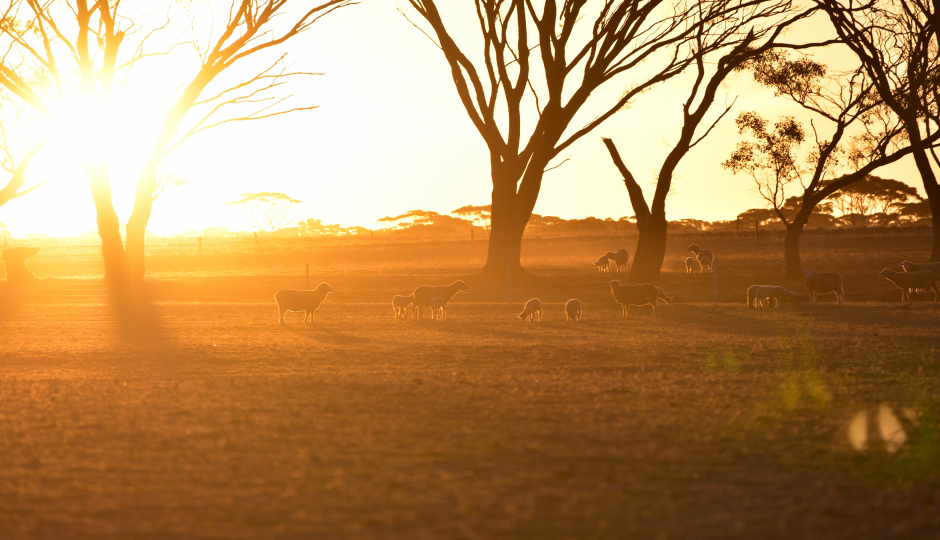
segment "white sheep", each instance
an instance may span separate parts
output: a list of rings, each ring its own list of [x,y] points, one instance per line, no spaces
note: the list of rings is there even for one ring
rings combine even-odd
[[[685,263],[686,273],[692,274],[693,272],[693,268],[695,260],[693,257],[688,257],[685,259]]]
[[[606,254],[597,259],[594,263],[597,269],[598,273],[609,273],[609,258]]]
[[[837,273],[818,273],[811,269],[804,270],[805,280],[805,284],[810,292],[810,296],[811,304],[816,304],[817,294],[823,294],[834,293],[839,304],[844,304],[843,277]]]
[[[652,317],[657,317],[657,299],[661,298],[668,303],[672,302],[672,298],[666,295],[662,289],[651,284],[629,285],[622,285],[619,281],[615,280],[609,283],[613,295],[616,301],[621,304],[622,310],[622,318],[629,318],[629,307],[632,305],[650,305],[654,308]]]
[[[446,304],[459,292],[469,291],[470,289],[465,282],[459,280],[447,286],[421,286],[415,289],[411,296],[413,299],[413,319],[420,319],[422,315],[422,307],[429,307],[433,298],[439,297],[444,299]]]
[[[286,324],[284,316],[287,311],[305,311],[304,324],[315,324],[315,312],[326,297],[333,289],[326,283],[320,283],[314,291],[304,290],[289,290],[287,289],[276,292],[275,299],[278,308],[279,318],[279,324],[284,325]]]
[[[413,296],[405,296],[397,295],[393,297],[393,306],[397,319],[405,319],[407,316],[408,307],[415,301]]]
[[[532,320],[541,321],[541,301],[537,298],[532,298],[525,303],[523,311],[517,315],[518,318],[527,322]]]
[[[430,304],[432,316],[432,320],[444,320],[446,317],[446,306],[447,302],[444,298],[440,297],[436,297],[431,299]]]
[[[629,260],[629,255],[627,249],[622,248],[615,252],[607,252],[605,256],[607,257],[609,261],[614,262],[617,268],[617,272],[622,273],[626,272],[626,267]]]
[[[752,308],[756,307],[755,303],[757,299],[757,292],[761,287],[765,287],[767,285],[753,285],[748,288],[747,293],[747,302],[748,308]],[[776,300],[772,298],[768,300],[768,307],[772,307]]]
[[[940,290],[938,290],[936,283],[940,276],[936,273],[932,271],[926,270],[903,272],[897,272],[889,268],[885,268],[880,272],[878,277],[890,281],[902,290],[902,302],[906,300],[910,302],[910,293],[912,289],[923,289],[933,291],[935,300],[940,299]]]
[[[766,299],[768,308],[774,304],[779,307],[781,299],[785,298],[796,299],[796,293],[779,286],[760,286],[756,291],[755,295],[756,303],[762,307],[764,307],[764,302]]]
[[[703,250],[695,244],[691,244],[686,250],[695,253],[697,259],[701,267],[701,272],[704,273],[712,270],[712,263],[714,259],[713,253],[709,250]]]
[[[931,271],[940,275],[940,262],[922,263],[916,263],[906,260],[900,264],[905,272],[920,271]]]
[[[573,320],[579,323],[581,318],[582,312],[582,305],[579,299],[571,299],[565,303],[566,322]]]

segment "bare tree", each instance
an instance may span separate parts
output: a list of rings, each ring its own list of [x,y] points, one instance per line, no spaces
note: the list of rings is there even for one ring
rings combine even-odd
[[[847,4],[837,0],[816,0],[816,4],[825,11],[839,37],[858,58],[864,70],[884,104],[900,121],[910,145],[913,158],[921,177],[934,219],[932,250],[932,261],[940,261],[940,188],[935,168],[940,167],[940,160],[932,146],[940,129],[938,106],[940,99],[940,4],[923,0],[889,0],[880,2],[868,1],[859,4],[850,0]]]
[[[787,230],[784,245],[787,277],[795,278],[802,275],[799,247],[802,232],[820,204],[835,193],[865,178],[880,167],[896,162],[914,150],[905,137],[903,124],[884,104],[874,89],[874,84],[861,67],[853,71],[829,73],[826,67],[805,56],[791,58],[786,52],[771,50],[750,60],[744,67],[752,71],[757,82],[774,90],[776,95],[788,98],[813,115],[811,123],[813,137],[808,152],[801,151],[802,143],[808,138],[803,126],[791,118],[777,123],[781,130],[767,131],[767,122],[756,113],[745,113],[738,119],[739,133],[749,133],[758,143],[742,142],[723,166],[735,172],[746,172],[754,179],[760,195],[767,201]],[[799,209],[795,212],[785,206],[798,193]],[[822,124],[829,125],[828,137],[821,134]]]
[[[489,149],[492,185],[492,222],[485,273],[502,275],[508,263],[520,270],[521,239],[537,199],[545,171],[554,158],[619,111],[631,104],[639,95],[685,71],[706,56],[745,40],[750,24],[740,24],[741,19],[755,21],[786,12],[790,3],[759,0],[710,0],[692,3],[672,3],[661,0],[607,0],[595,3],[584,0],[546,0],[538,7],[531,0],[475,0],[482,54],[472,59],[453,37],[446,24],[435,0],[408,0],[412,7],[430,27],[429,35],[447,60],[461,103]],[[584,108],[593,92],[617,82],[628,85],[619,98],[603,105],[598,115],[579,128],[568,129],[576,114]],[[525,110],[531,110],[535,118],[529,127]]]
[[[289,96],[276,95],[291,77],[312,74],[280,68],[283,55],[263,69],[247,75],[230,69],[244,59],[278,47],[311,27],[317,20],[334,10],[353,3],[349,0],[321,0],[299,11],[287,9],[287,0],[233,0],[221,30],[195,40],[176,40],[167,47],[150,49],[155,37],[173,26],[175,17],[168,12],[165,19],[151,25],[155,17],[134,16],[128,3],[100,0],[72,0],[57,2],[37,0],[13,0],[2,16],[0,35],[7,39],[3,46],[7,53],[0,58],[0,85],[48,118],[55,120],[53,102],[75,92],[91,102],[108,105],[110,96],[121,87],[114,80],[142,68],[142,62],[153,56],[166,55],[181,45],[192,45],[199,55],[199,67],[172,97],[154,144],[138,178],[133,210],[126,226],[126,251],[121,239],[120,224],[112,199],[108,159],[85,159],[82,164],[89,181],[96,211],[107,277],[110,281],[121,281],[128,270],[138,279],[144,274],[144,234],[151,215],[158,182],[157,170],[164,156],[194,135],[224,124],[256,120],[315,107],[285,105]],[[49,95],[38,85],[28,83],[26,75],[38,70],[54,89]],[[220,81],[220,74],[234,72],[234,80]]]
[[[239,212],[252,229],[257,232],[272,232],[295,223],[298,211],[296,206],[302,202],[292,198],[283,193],[271,192],[261,192],[257,193],[243,193],[241,199],[227,204],[239,206]]]
[[[45,140],[29,149],[21,159],[17,160],[7,144],[2,144],[2,156],[0,156],[0,167],[11,175],[4,187],[0,188],[0,207],[14,199],[25,195],[42,186],[46,182],[40,182],[25,188],[25,179],[30,165],[35,156],[45,146]]]

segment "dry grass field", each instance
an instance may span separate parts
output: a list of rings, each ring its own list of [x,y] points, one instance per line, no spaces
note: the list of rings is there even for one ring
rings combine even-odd
[[[598,275],[590,261],[611,248],[635,248],[635,239],[532,239],[523,250],[532,277],[514,282],[510,309],[505,283],[484,283],[472,276],[485,257],[485,244],[457,243],[263,248],[207,245],[203,257],[192,251],[151,253],[149,282],[137,292],[147,305],[131,315],[110,306],[93,252],[50,246],[30,264],[39,280],[17,288],[0,282],[0,539],[200,538],[229,539],[298,538],[509,539],[586,538],[940,538],[940,303],[901,304],[899,290],[875,277],[881,268],[927,257],[927,237],[806,238],[805,266],[845,275],[846,305],[836,305],[831,294],[812,307],[801,282],[782,279],[781,245],[750,240],[691,239],[718,254],[718,306],[712,306],[712,275],[684,275],[686,238],[672,239],[661,284],[675,300],[652,321],[649,308],[633,308],[633,319],[623,320],[606,284],[614,275]],[[445,321],[395,320],[390,298],[422,284],[443,284],[465,279],[472,291],[456,296]],[[280,288],[304,288],[304,263],[311,263],[311,287],[324,280],[335,289],[318,313],[316,327],[305,327],[296,312],[279,328],[272,294]],[[781,284],[799,293],[798,301],[776,310],[745,309],[744,290],[753,283]],[[513,316],[528,297],[544,301],[543,323],[525,324]],[[565,323],[562,305],[573,296],[585,303],[583,323]],[[901,423],[905,437],[886,444],[879,433],[885,419]],[[852,421],[869,435],[860,451],[849,440]]]

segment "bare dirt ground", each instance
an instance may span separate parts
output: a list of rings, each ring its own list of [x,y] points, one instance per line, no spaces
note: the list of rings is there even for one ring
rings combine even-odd
[[[899,290],[875,277],[881,268],[926,257],[925,237],[884,239],[807,239],[806,266],[845,275],[847,305],[838,306],[830,295],[811,307],[802,283],[782,279],[781,246],[744,240],[697,241],[719,253],[719,305],[712,306],[712,276],[680,274],[688,239],[672,240],[662,285],[676,300],[651,321],[649,308],[634,308],[632,319],[622,321],[605,282],[618,276],[596,274],[590,261],[620,241],[530,241],[524,262],[535,277],[513,284],[513,308],[507,307],[507,286],[474,279],[486,246],[439,245],[261,252],[153,255],[151,276],[140,294],[150,299],[150,309],[132,318],[112,307],[91,263],[70,264],[68,250],[48,250],[31,265],[40,280],[22,288],[0,283],[0,538],[428,538],[940,538],[940,304],[901,304]],[[390,299],[422,284],[445,284],[464,278],[473,290],[454,299],[444,322],[395,320]],[[335,290],[318,313],[316,327],[303,327],[299,313],[279,328],[272,296],[279,288],[304,288],[303,261],[312,262],[311,286],[326,280]],[[800,293],[799,301],[777,310],[746,310],[743,291],[752,283],[782,284]],[[879,436],[879,419],[886,408],[897,417],[907,437],[894,452]],[[512,317],[534,295],[546,306],[543,323],[526,324]],[[862,412],[869,437],[861,451],[851,445],[848,427]],[[585,303],[582,324],[565,323],[562,305],[573,296]]]

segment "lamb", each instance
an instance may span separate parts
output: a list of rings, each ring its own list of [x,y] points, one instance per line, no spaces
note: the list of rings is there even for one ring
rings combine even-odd
[[[617,302],[621,304],[622,310],[622,318],[629,318],[629,307],[632,305],[650,305],[654,308],[652,317],[656,318],[657,312],[657,299],[661,298],[668,303],[672,302],[672,298],[667,296],[662,289],[651,284],[629,285],[622,285],[618,280],[609,282],[613,296]]]
[[[687,257],[685,261],[686,273],[692,274],[691,273],[693,272],[694,258],[692,257]]]
[[[748,288],[747,293],[747,300],[748,308],[754,308],[757,297],[757,291],[762,287],[766,287],[766,285],[753,285]],[[776,303],[776,298],[768,298],[768,302],[767,307],[773,307]]]
[[[767,300],[767,307],[770,308],[772,303],[779,307],[780,300],[787,297],[794,299],[797,297],[796,293],[779,286],[760,286],[756,292],[756,301],[762,308],[764,305],[764,301]]]
[[[695,244],[691,244],[686,250],[696,254],[696,257],[701,267],[701,273],[712,270],[712,262],[714,259],[713,253],[709,250],[703,250]]]
[[[414,302],[414,296],[405,296],[397,295],[393,297],[393,306],[397,319],[405,319],[407,315],[408,306]]]
[[[447,286],[421,286],[415,289],[411,296],[413,299],[413,318],[417,320],[421,318],[422,307],[430,306],[433,298],[441,297],[448,304],[456,293],[464,291],[469,291],[470,289],[465,282],[459,280]]]
[[[609,273],[609,258],[606,254],[597,259],[594,263],[599,273]]]
[[[326,283],[320,283],[314,291],[304,290],[280,290],[275,295],[275,299],[278,309],[280,326],[286,324],[284,316],[287,311],[304,311],[304,324],[315,324],[315,312],[328,295],[333,289]]]
[[[432,316],[432,320],[444,320],[446,316],[446,300],[441,297],[436,297],[431,299],[430,304]]]
[[[525,303],[523,311],[517,315],[518,318],[528,322],[534,320],[541,322],[541,301],[537,298],[532,298]]]
[[[906,300],[910,302],[910,293],[912,289],[928,289],[934,292],[935,301],[940,300],[940,290],[938,290],[936,283],[940,276],[936,273],[932,271],[926,270],[903,272],[897,272],[888,268],[886,268],[880,272],[878,277],[890,281],[902,290],[902,302]]]
[[[622,273],[626,272],[626,266],[629,260],[629,255],[627,249],[622,248],[615,252],[607,252],[605,256],[611,261],[615,263],[617,268],[617,272]]]
[[[940,262],[922,263],[916,263],[906,260],[900,264],[905,272],[920,271],[931,271],[940,275]]]
[[[818,273],[811,269],[804,270],[806,288],[809,288],[811,304],[815,304],[818,294],[822,294],[835,293],[839,304],[844,304],[844,300],[843,279],[841,275],[836,273]]]
[[[566,322],[573,320],[577,322],[580,322],[582,311],[582,306],[580,300],[576,299],[571,299],[565,303]]]

